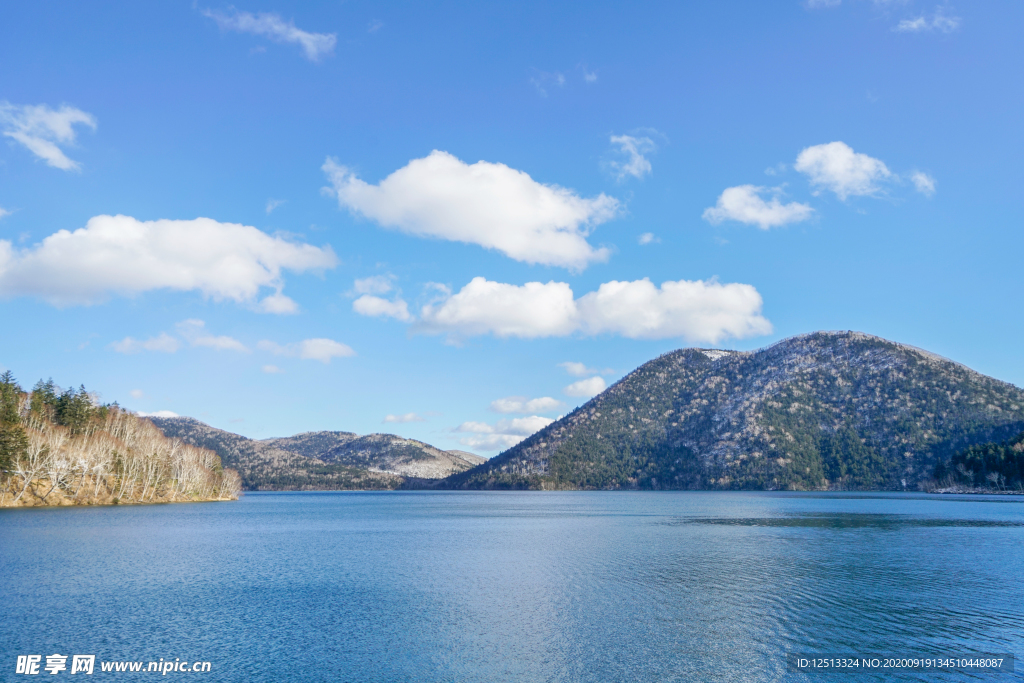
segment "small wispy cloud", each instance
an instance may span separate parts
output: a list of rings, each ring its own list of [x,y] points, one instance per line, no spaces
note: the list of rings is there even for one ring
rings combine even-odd
[[[935,31],[948,34],[958,29],[961,23],[961,17],[947,15],[942,7],[938,7],[930,18],[924,15],[914,18],[901,20],[892,30],[896,32],[911,33],[931,32]]]
[[[383,420],[383,423],[402,423],[425,422],[426,418],[414,412],[403,414],[398,415],[394,414],[387,414]]]
[[[203,15],[215,21],[221,29],[262,36],[278,43],[293,43],[301,47],[307,59],[314,62],[318,61],[324,56],[332,52],[337,42],[336,34],[317,33],[307,32],[296,27],[293,21],[286,21],[275,13],[249,13],[229,7],[228,11],[205,9],[200,11]]]
[[[64,104],[58,109],[53,109],[46,105],[15,105],[0,100],[0,131],[2,135],[18,142],[50,166],[64,170],[80,170],[80,164],[67,157],[61,147],[73,145],[76,137],[75,125],[87,126],[95,130],[97,126],[95,117],[79,109]]]
[[[374,20],[368,23],[367,30],[368,33],[375,33],[381,29],[384,25],[383,21]]]
[[[652,172],[652,165],[645,155],[655,152],[658,148],[650,137],[638,137],[627,135],[616,136],[612,135],[610,139],[611,144],[618,146],[618,153],[625,158],[621,160],[613,160],[607,163],[616,176],[617,180],[621,181],[630,176],[641,180]]]
[[[538,71],[529,81],[536,89],[538,93],[543,97],[547,97],[549,89],[553,87],[564,87],[566,80],[564,74],[560,72],[542,72]]]
[[[316,360],[328,365],[332,358],[356,356],[355,351],[347,345],[330,339],[322,338],[313,338],[294,343],[282,345],[268,340],[262,340],[257,344],[257,348],[278,355],[289,357],[297,357],[301,359]]]
[[[936,192],[936,183],[935,179],[926,173],[920,171],[916,171],[911,174],[910,178],[918,192],[930,197]]]
[[[549,413],[558,410],[565,406],[562,402],[551,397],[530,398],[521,396],[512,396],[493,400],[489,406],[492,411],[504,414],[517,413]]]
[[[166,333],[161,333],[160,335],[144,340],[138,340],[130,336],[126,337],[122,340],[111,343],[109,347],[116,352],[126,354],[134,354],[143,351],[151,351],[169,353],[174,353],[180,348],[181,344],[179,340]]]
[[[726,221],[735,221],[750,225],[755,225],[764,230],[775,227],[806,220],[812,216],[813,210],[809,205],[793,202],[784,205],[778,198],[780,188],[771,188],[773,195],[769,201],[760,196],[770,188],[750,185],[742,185],[725,189],[719,197],[715,206],[707,208],[701,216],[713,225]]]
[[[660,238],[656,237],[653,233],[648,232],[640,235],[638,239],[638,245],[644,246],[652,244],[661,242]]]
[[[287,200],[269,199],[266,205],[266,212],[269,216],[275,209],[281,206],[287,202]]]

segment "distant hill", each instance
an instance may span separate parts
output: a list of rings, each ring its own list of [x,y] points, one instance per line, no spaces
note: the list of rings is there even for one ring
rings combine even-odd
[[[678,350],[648,362],[575,411],[484,464],[444,480],[440,485],[451,488],[638,489],[895,490],[932,487],[936,464],[975,444],[1001,441],[1024,430],[1024,390],[980,374],[964,366],[919,349],[856,332],[821,332],[792,338],[755,352],[695,349]]]
[[[437,479],[466,470],[483,462],[485,458],[461,451],[443,451],[425,443],[388,434],[357,435],[349,432],[326,431],[304,433],[290,437],[255,440],[213,427],[189,417],[163,418],[151,417],[151,421],[167,436],[217,452],[226,466],[238,469],[244,490],[301,490],[392,489],[403,485],[409,479]]]

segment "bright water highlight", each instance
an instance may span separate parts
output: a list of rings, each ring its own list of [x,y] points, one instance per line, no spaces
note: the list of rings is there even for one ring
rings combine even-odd
[[[1024,680],[1020,663],[1015,674],[787,674],[785,653],[891,653],[926,657],[991,651],[1024,655],[1024,499],[1017,497],[686,492],[472,493],[250,493],[238,502],[139,507],[6,510],[0,512],[0,570],[4,615],[0,623],[0,680],[32,680],[14,673],[17,655],[95,654],[97,661],[175,659],[212,662],[210,673],[168,673],[169,678],[203,681],[459,681],[761,681],[794,680]],[[156,673],[101,673],[98,662],[92,680],[155,679]]]

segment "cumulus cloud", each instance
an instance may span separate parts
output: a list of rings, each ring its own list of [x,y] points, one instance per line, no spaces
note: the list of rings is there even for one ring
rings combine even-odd
[[[353,301],[353,310],[361,315],[372,317],[390,317],[403,322],[409,322],[414,318],[409,312],[407,302],[399,298],[392,300],[370,295],[364,295]]]
[[[317,360],[328,365],[333,357],[350,357],[356,355],[355,351],[350,347],[342,343],[326,338],[313,338],[290,344],[282,345],[266,340],[259,341],[256,348],[287,357],[297,357],[301,359]]]
[[[292,43],[301,46],[308,60],[316,62],[322,57],[332,52],[336,44],[336,34],[313,33],[301,30],[291,21],[286,21],[274,13],[261,13],[253,14],[232,8],[227,12],[216,10],[202,10],[203,15],[214,20],[221,29],[263,36],[277,43]]]
[[[173,418],[180,417],[177,413],[167,410],[160,410],[158,411],[150,412],[138,411],[136,414],[141,417]]]
[[[293,301],[281,293],[283,269],[298,272],[335,267],[338,259],[328,245],[321,248],[269,236],[253,227],[208,219],[140,221],[132,217],[100,215],[90,219],[84,229],[58,231],[30,249],[15,250],[9,241],[0,240],[0,296],[37,296],[57,306],[97,303],[110,293],[133,295],[156,289],[196,290],[211,298],[248,304],[267,313],[292,313],[297,307]],[[276,288],[276,293],[256,302],[261,288]]]
[[[499,337],[531,338],[569,335],[578,327],[576,305],[569,284],[551,281],[547,283],[531,282],[521,286],[489,281],[482,277],[476,277],[458,292],[440,302],[426,305],[421,310],[419,329],[428,333],[447,333],[459,336],[472,336],[491,333]]]
[[[849,196],[876,195],[880,190],[879,183],[892,177],[892,173],[882,161],[861,153],[856,153],[851,147],[840,141],[812,146],[801,151],[794,166],[796,170],[807,175],[813,185],[832,191],[844,202]]]
[[[119,353],[130,354],[138,353],[142,351],[154,351],[168,353],[175,353],[181,346],[179,340],[164,332],[157,336],[144,340],[137,340],[129,336],[120,341],[114,342],[109,345],[111,349]]]
[[[936,187],[936,180],[924,172],[916,171],[911,174],[911,179],[917,191],[929,197],[935,194]]]
[[[915,33],[937,31],[943,33],[951,33],[959,27],[961,22],[960,17],[948,16],[941,7],[937,7],[931,19],[923,15],[912,19],[903,19],[892,29],[897,32],[904,32]]]
[[[216,336],[209,334],[206,330],[204,321],[197,319],[188,319],[177,324],[176,328],[179,334],[188,341],[191,346],[211,348],[217,350],[226,350],[249,353],[249,349],[239,341],[229,336]]]
[[[355,280],[353,290],[356,294],[362,294],[379,295],[388,293],[392,291],[394,287],[393,283],[394,279],[394,275],[379,275]]]
[[[272,364],[266,364],[261,367],[262,372],[269,374],[280,374],[284,372],[281,368]]]
[[[495,425],[479,422],[464,422],[453,430],[458,433],[464,433],[470,435],[459,439],[461,444],[478,450],[488,451],[503,450],[511,447],[554,421],[555,420],[535,415],[527,417],[499,420]]]
[[[97,125],[95,117],[81,110],[64,104],[58,109],[52,109],[46,105],[13,105],[3,100],[0,104],[0,131],[5,136],[18,142],[50,166],[64,170],[80,170],[80,164],[68,158],[62,150],[62,146],[74,145],[76,136],[75,125],[85,125],[95,130]]]
[[[777,196],[773,196],[770,201],[766,201],[761,195],[767,188],[751,185],[742,185],[725,189],[718,199],[716,206],[708,208],[703,212],[703,218],[712,223],[717,224],[727,220],[731,220],[757,226],[765,230],[775,227],[802,221],[811,217],[813,210],[809,205],[793,202],[782,205]]]
[[[600,374],[600,371],[596,369],[590,368],[583,363],[577,362],[564,362],[559,364],[568,374],[578,377],[583,377],[589,375]]]
[[[761,314],[763,299],[752,285],[733,283],[722,284],[713,279],[706,281],[666,281],[659,288],[645,278],[637,281],[612,281],[601,285],[597,291],[586,294],[577,301],[582,329],[586,334],[615,334],[634,339],[682,338],[691,341],[704,341],[714,343],[726,338],[743,338],[771,333],[772,326]]]
[[[505,414],[516,413],[542,413],[555,411],[565,406],[562,402],[551,397],[528,398],[521,396],[511,396],[492,401],[489,407],[492,411]]]
[[[611,144],[618,146],[620,154],[626,157],[623,161],[614,160],[608,163],[619,181],[624,180],[628,175],[640,179],[652,172],[652,165],[645,155],[655,152],[657,148],[653,140],[649,137],[637,137],[626,135],[616,136],[612,135],[610,139]]]
[[[611,281],[576,300],[568,283],[532,282],[521,286],[494,282],[478,276],[455,294],[422,308],[417,328],[420,332],[448,334],[450,339],[487,334],[503,337],[533,338],[566,336],[575,333],[587,335],[613,334],[636,339],[682,338],[690,341],[715,343],[726,338],[743,338],[771,333],[771,323],[761,315],[763,300],[754,286],[736,283],[722,284],[713,279],[706,281],[668,281],[658,287],[646,279],[628,282]]]
[[[648,232],[640,235],[638,239],[638,244],[643,246],[656,243],[660,243],[661,240],[652,233]]]
[[[333,186],[324,190],[337,198],[340,206],[370,219],[387,228],[393,228],[412,235],[474,244],[499,251],[516,260],[536,264],[559,266],[579,271],[591,263],[607,260],[608,249],[593,247],[586,239],[593,227],[614,217],[621,209],[618,200],[602,194],[592,198],[584,198],[565,188],[536,182],[527,174],[502,164],[482,161],[469,165],[450,154],[435,150],[428,157],[413,160],[375,185],[367,184],[352,171],[329,158],[322,167]]]
[[[563,389],[564,393],[569,396],[576,397],[590,398],[604,391],[607,387],[605,380],[601,376],[596,376],[574,382]]]
[[[399,423],[422,422],[426,421],[425,418],[414,412],[400,415],[389,414],[385,416],[383,423]]]

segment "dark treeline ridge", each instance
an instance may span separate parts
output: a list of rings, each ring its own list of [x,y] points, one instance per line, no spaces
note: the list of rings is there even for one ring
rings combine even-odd
[[[935,479],[947,487],[963,486],[994,489],[1002,491],[1009,490],[1024,491],[1024,432],[1013,438],[1003,442],[978,444],[959,452],[947,461],[942,459],[936,464]]]
[[[0,376],[0,507],[142,503],[235,499],[241,486],[236,472],[224,469],[218,456],[213,452],[166,438],[153,424],[113,404],[102,404],[85,388],[61,390],[52,380],[38,382],[30,393],[23,390],[9,370]]]

